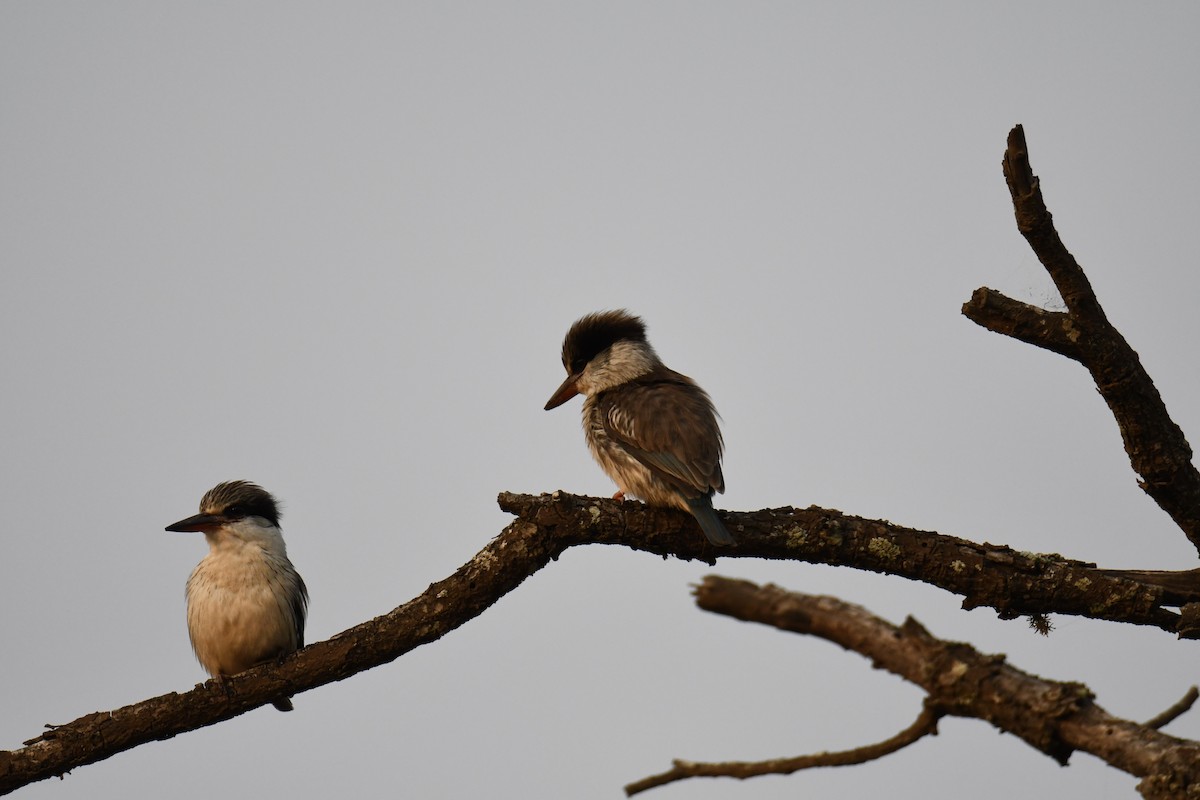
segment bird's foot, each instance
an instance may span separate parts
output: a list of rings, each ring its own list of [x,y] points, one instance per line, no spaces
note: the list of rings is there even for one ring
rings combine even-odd
[[[222,674],[214,677],[213,680],[223,692],[227,699],[232,699],[236,693],[232,682],[228,676]]]
[[[613,494],[612,499],[619,501],[625,501],[625,493],[623,490],[619,490]]]

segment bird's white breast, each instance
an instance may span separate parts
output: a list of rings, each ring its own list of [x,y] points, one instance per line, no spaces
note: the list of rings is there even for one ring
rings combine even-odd
[[[300,579],[285,554],[268,551],[260,542],[231,539],[227,541],[213,541],[210,553],[197,566],[187,583],[187,622],[192,645],[199,662],[211,676],[230,675],[296,650],[300,642],[293,598],[300,592]]]

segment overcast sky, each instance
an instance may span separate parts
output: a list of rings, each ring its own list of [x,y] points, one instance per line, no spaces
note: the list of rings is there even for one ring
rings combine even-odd
[[[1122,567],[1194,568],[1196,551],[1136,485],[1112,418],[1080,365],[975,327],[958,309],[981,284],[1053,308],[1055,289],[1017,232],[999,164],[1010,127],[1021,122],[1057,227],[1187,433],[1200,438],[1198,97],[1200,9],[1193,3],[125,3],[11,1],[0,4],[0,500],[6,532],[0,556],[0,748],[16,748],[44,726],[192,686],[206,677],[187,644],[182,587],[206,548],[199,534],[165,534],[219,480],[254,479],[282,499],[288,551],[312,592],[308,641],[320,640],[399,605],[457,568],[507,524],[494,499],[499,491],[613,493],[582,441],[578,401],[548,413],[541,407],[563,377],[558,348],[569,323],[588,311],[623,306],[645,317],[659,355],[710,391],[725,421],[727,509],[819,505],[929,530]],[[846,569],[722,558],[714,569],[615,548],[574,548],[466,627],[391,664],[300,696],[288,716],[267,707],[217,726],[139,748],[21,791],[33,798],[222,797],[617,798],[624,783],[667,768],[671,759],[757,759],[852,747],[891,737],[919,713],[920,691],[834,646],[696,611],[688,587],[709,571],[838,596],[900,623],[906,615],[1047,678],[1085,682],[1110,712],[1140,720],[1158,713],[1200,680],[1196,647],[1158,631],[1060,617],[1049,639],[930,587]],[[1132,797],[1135,780],[1078,753],[1067,770],[981,721],[945,719],[938,736],[869,766],[757,779],[684,782],[652,793],[657,799]],[[1200,712],[1167,730],[1200,739]]]

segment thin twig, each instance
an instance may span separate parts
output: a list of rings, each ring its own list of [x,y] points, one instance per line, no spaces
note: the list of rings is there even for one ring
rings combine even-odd
[[[628,796],[674,782],[695,777],[726,777],[742,779],[772,774],[788,775],[804,769],[855,765],[878,759],[902,749],[926,736],[937,734],[937,723],[942,715],[927,702],[918,717],[908,728],[881,742],[845,751],[821,753],[753,762],[695,762],[675,759],[671,770],[630,783],[623,788]]]

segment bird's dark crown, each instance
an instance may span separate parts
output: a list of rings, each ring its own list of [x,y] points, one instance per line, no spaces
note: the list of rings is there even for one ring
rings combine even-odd
[[[564,339],[562,349],[563,364],[569,374],[578,374],[595,357],[620,340],[646,342],[645,324],[641,319],[625,310],[593,312],[581,318],[572,325]]]
[[[278,528],[280,515],[278,504],[272,495],[261,487],[251,482],[238,480],[219,484],[205,494],[200,503],[200,513],[220,515],[231,521],[257,516],[267,520]]]

